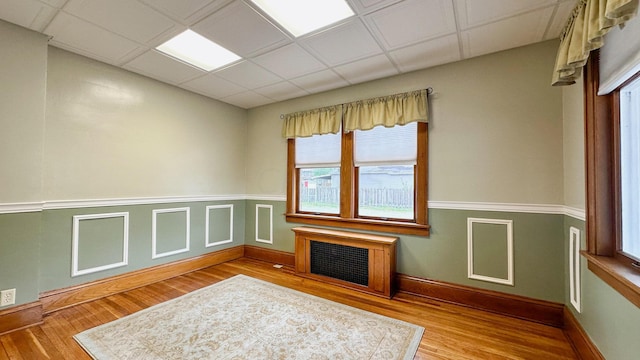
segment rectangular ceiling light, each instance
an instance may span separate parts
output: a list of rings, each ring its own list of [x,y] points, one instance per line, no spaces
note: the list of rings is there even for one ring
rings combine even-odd
[[[321,28],[327,26],[354,15],[354,13],[345,0],[250,0],[266,13],[296,37],[300,36]]]
[[[193,31],[188,29],[180,34],[157,47],[156,49],[166,54],[202,69],[206,71],[210,71],[221,67],[241,59],[239,56]]]

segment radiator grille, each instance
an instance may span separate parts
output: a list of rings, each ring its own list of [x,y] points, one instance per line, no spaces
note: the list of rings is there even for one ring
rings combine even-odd
[[[310,272],[314,274],[322,275],[365,286],[368,286],[368,249],[315,241],[310,241]]]

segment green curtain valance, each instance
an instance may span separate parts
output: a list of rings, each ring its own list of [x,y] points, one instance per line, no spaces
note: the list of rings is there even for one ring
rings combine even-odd
[[[638,0],[579,0],[561,35],[561,40],[552,79],[552,85],[567,85],[574,84],[576,79],[580,77],[582,67],[586,64],[590,51],[604,46],[603,36],[614,26],[623,24],[636,15],[638,7]]]
[[[342,119],[342,105],[338,105],[294,113],[285,115],[282,133],[284,138],[309,137],[315,134],[337,134],[340,130]]]
[[[427,89],[416,91],[352,102],[344,105],[344,128],[346,132],[357,130],[369,130],[376,126],[381,125],[388,127],[392,127],[396,125],[404,125],[415,121],[427,122],[428,118]]]

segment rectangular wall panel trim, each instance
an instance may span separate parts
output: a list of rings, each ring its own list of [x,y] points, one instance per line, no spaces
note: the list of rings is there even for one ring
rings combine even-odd
[[[570,301],[573,307],[580,313],[581,311],[581,293],[580,270],[580,262],[581,258],[580,253],[581,247],[580,230],[574,227],[570,227],[569,242],[569,252],[568,250],[569,258],[570,296]]]
[[[273,244],[273,205],[256,204],[255,219],[255,238],[256,242],[266,243]],[[261,225],[260,222],[259,212],[261,208],[268,209],[269,213],[269,220],[268,224],[269,228],[269,239],[264,239],[260,238],[259,234],[259,230]]]
[[[152,259],[164,257],[181,253],[188,252],[190,249],[190,207],[184,207],[182,208],[160,209],[153,210],[152,225]],[[185,212],[185,246],[182,248],[174,250],[161,253],[158,253],[158,246],[157,242],[158,236],[157,227],[158,223],[157,216],[158,214],[169,213],[177,213],[180,212]]]
[[[514,284],[514,267],[513,244],[513,220],[496,219],[468,218],[467,221],[468,269],[468,278],[478,280],[513,286]],[[473,223],[488,224],[505,225],[507,245],[507,278],[498,278],[474,273],[474,252]]]
[[[209,247],[233,242],[233,233],[234,213],[234,209],[233,204],[227,204],[223,205],[216,205],[206,206],[205,225],[205,247]],[[220,241],[210,242],[210,239],[212,227],[210,223],[210,209],[229,209],[229,216],[230,220],[229,227],[229,234],[228,238]]]
[[[114,268],[125,266],[128,264],[128,245],[129,223],[129,212],[120,212],[118,213],[90,214],[86,215],[79,215],[73,216],[72,245],[72,277],[88,274]],[[79,270],[79,247],[81,239],[80,238],[80,224],[82,220],[115,218],[118,217],[123,217],[123,249],[121,261],[115,263]]]

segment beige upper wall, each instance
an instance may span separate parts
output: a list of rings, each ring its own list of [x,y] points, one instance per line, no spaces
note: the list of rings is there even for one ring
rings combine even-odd
[[[244,194],[246,134],[247,129],[246,110],[217,101],[53,47],[49,47],[44,168],[43,184],[45,200],[64,200]]]
[[[571,86],[566,86],[562,88],[563,110],[563,136],[564,180],[564,205],[583,210],[585,209],[585,170],[584,135],[584,99],[582,82],[578,80],[578,83]]]
[[[256,108],[249,111],[247,174],[247,192],[251,194],[284,196],[286,191],[286,142],[281,136],[281,114],[360,99],[429,87],[436,91],[431,98],[432,120],[430,126],[429,169],[429,200],[434,201],[450,201],[543,204],[563,204],[563,114],[561,89],[550,86],[550,78],[557,48],[556,40],[542,43],[340,89]]]
[[[40,202],[41,198],[42,162],[42,144],[44,128],[47,51],[47,37],[0,20],[0,188],[0,203]]]

